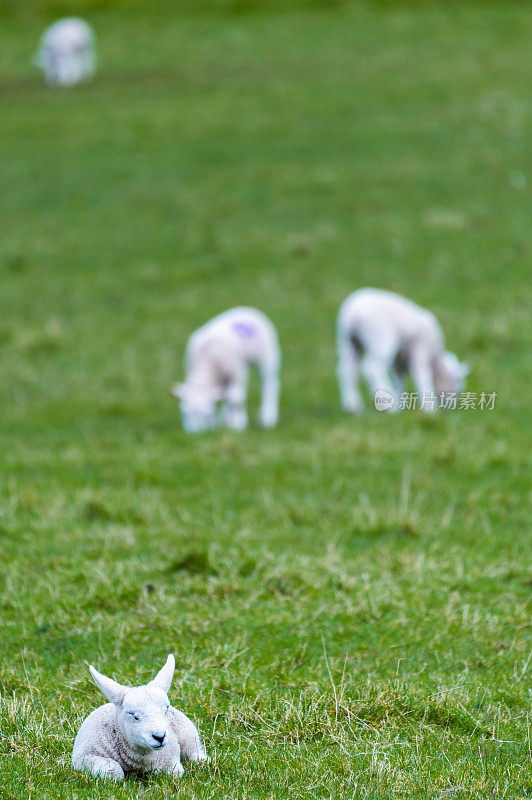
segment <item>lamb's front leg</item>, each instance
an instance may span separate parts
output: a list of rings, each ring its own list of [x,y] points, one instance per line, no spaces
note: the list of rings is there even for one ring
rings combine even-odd
[[[177,777],[181,777],[184,773],[184,769],[182,765],[180,760],[163,766],[157,767],[154,771],[155,773],[164,774],[169,774],[173,775]]]
[[[227,390],[224,412],[224,420],[227,427],[237,430],[244,430],[249,422],[245,405],[247,397],[246,384],[245,379],[233,382]]]
[[[418,349],[413,352],[411,356],[410,371],[415,385],[421,401],[425,398],[435,398],[434,389],[433,373],[429,354],[423,349]],[[436,411],[436,399],[426,403],[422,406],[424,411],[431,412]]]
[[[262,389],[261,405],[259,412],[259,420],[261,425],[266,428],[274,427],[278,421],[278,412],[280,388],[279,373],[278,365],[272,365],[261,369]]]
[[[108,778],[116,781],[120,781],[124,779],[124,772],[120,764],[112,758],[108,758],[95,755],[85,755],[79,766],[74,765],[75,768],[90,772],[93,776],[104,778]]]
[[[359,390],[358,379],[358,355],[352,343],[346,338],[342,338],[338,344],[338,353],[337,374],[342,408],[347,412],[356,413],[362,412],[364,404]]]
[[[377,354],[367,353],[362,362],[362,370],[374,397],[381,390],[387,392],[394,401],[387,410],[390,412],[394,412],[398,410],[398,400],[395,389],[390,377],[391,359]]]
[[[173,731],[168,731],[167,744],[163,749],[158,752],[153,771],[157,774],[170,774],[179,777],[185,772],[181,762],[182,753],[178,738]]]
[[[393,365],[390,371],[392,381],[396,395],[400,396],[404,388],[403,378],[400,372]]]

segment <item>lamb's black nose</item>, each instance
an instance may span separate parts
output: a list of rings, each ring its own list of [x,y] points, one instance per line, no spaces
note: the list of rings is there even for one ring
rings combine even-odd
[[[161,735],[157,735],[154,733],[152,733],[152,737],[160,744],[162,744],[165,738],[165,734],[164,733]]]

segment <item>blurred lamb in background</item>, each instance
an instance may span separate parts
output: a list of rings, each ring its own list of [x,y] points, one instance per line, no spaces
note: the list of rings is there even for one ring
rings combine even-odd
[[[58,86],[72,86],[83,81],[89,80],[94,75],[96,64],[95,37],[91,28],[84,20],[76,18],[66,18],[58,21],[46,29],[41,39],[36,59],[36,65],[44,71],[46,82],[51,85]]]
[[[274,427],[278,420],[280,350],[275,327],[264,314],[254,308],[238,307],[220,314],[192,334],[187,345],[186,356],[186,382],[173,386],[171,393],[180,400],[184,428],[188,432],[197,432],[215,427],[218,423],[216,409],[217,403],[223,403],[222,416],[218,422],[236,430],[246,429],[248,421],[246,406],[249,366],[256,366],[260,372],[262,384],[262,395],[258,421],[265,427]]]
[[[427,396],[458,392],[469,369],[465,364],[460,363],[455,355],[444,350],[444,338],[440,325],[433,314],[398,294],[371,288],[364,288],[349,295],[340,307],[337,320],[337,344],[338,364],[337,369],[341,401],[344,410],[355,413],[363,411],[363,403],[358,384],[360,369],[373,394],[381,390],[388,392],[392,400],[389,410],[399,410],[398,398],[401,391],[403,377],[410,372],[418,394]],[[427,404],[425,410],[435,410],[435,405]]]

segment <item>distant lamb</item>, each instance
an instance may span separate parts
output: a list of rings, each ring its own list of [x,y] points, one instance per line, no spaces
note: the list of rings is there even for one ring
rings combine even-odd
[[[111,702],[96,709],[82,723],[74,744],[72,762],[74,769],[87,771],[96,776],[109,778],[118,781],[124,778],[125,773],[134,772],[166,773],[178,776],[183,774],[182,757],[190,761],[206,762],[208,758],[196,727],[186,715],[170,706],[167,694],[170,687],[175,667],[174,655],[169,655],[166,663],[153,680],[146,685],[132,688],[124,686],[98,672],[90,665],[90,671],[95,683]]]
[[[221,423],[236,430],[246,429],[248,421],[246,406],[249,366],[256,366],[260,372],[262,384],[262,395],[258,421],[265,427],[274,427],[278,420],[280,351],[277,335],[274,326],[264,314],[254,308],[238,307],[220,314],[192,334],[187,345],[186,356],[186,382],[173,386],[171,393],[180,400],[184,428],[188,432],[197,432],[212,428]],[[221,418],[217,414],[217,403],[223,403]]]
[[[66,18],[58,21],[46,29],[41,39],[38,53],[36,59],[36,63],[44,72],[47,83],[51,85],[68,87],[90,79],[94,74],[96,62],[95,49],[95,37],[90,26],[83,19],[73,18]]]
[[[439,395],[459,391],[469,370],[465,364],[460,363],[455,355],[444,350],[444,338],[440,325],[433,314],[398,294],[365,287],[349,295],[340,307],[337,320],[337,370],[341,401],[344,410],[356,413],[363,411],[363,403],[358,384],[360,369],[373,393],[383,390],[391,396],[391,410],[398,410],[403,377],[409,372],[420,396]],[[424,410],[435,410],[436,405],[427,404]]]

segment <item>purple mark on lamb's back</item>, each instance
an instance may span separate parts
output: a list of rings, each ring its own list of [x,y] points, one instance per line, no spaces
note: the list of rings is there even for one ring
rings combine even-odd
[[[244,338],[253,338],[257,332],[256,327],[252,323],[240,321],[233,322],[231,327],[238,335]]]

